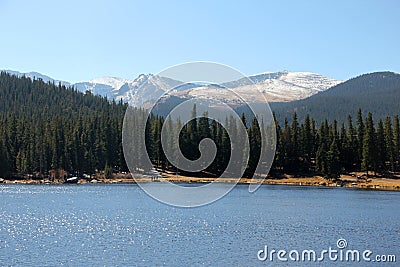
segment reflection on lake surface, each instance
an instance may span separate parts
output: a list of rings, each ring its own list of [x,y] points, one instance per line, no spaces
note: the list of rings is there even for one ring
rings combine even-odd
[[[295,249],[300,250],[309,249],[320,250],[335,247],[337,239],[344,238],[348,243],[348,248],[363,250],[368,249],[378,254],[395,254],[400,262],[400,192],[367,191],[339,188],[300,187],[288,186],[261,186],[257,193],[250,194],[246,185],[238,185],[226,196],[217,202],[203,207],[188,209],[171,207],[158,202],[149,197],[137,185],[0,185],[0,265],[51,265],[75,265],[185,266],[275,266],[278,262],[259,262],[256,253],[266,245],[271,248],[288,250]],[[318,265],[337,266],[332,262],[324,261]],[[300,267],[306,263],[294,263]],[[395,266],[389,263],[384,266]]]

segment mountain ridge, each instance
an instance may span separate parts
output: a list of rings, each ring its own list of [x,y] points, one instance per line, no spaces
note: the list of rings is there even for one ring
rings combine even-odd
[[[71,83],[66,81],[54,79],[46,75],[42,74],[38,72],[33,71],[29,72],[21,72],[13,70],[5,69],[6,70],[1,70],[12,75],[14,75],[18,77],[22,77],[23,76],[28,77],[32,79],[41,79],[45,82],[53,82],[56,84],[60,83],[65,86],[70,86],[71,84]]]
[[[166,90],[177,87],[175,95],[182,98],[191,98],[195,97],[208,99],[221,97],[220,92],[215,90],[216,86],[189,84],[185,86],[176,87],[182,84],[181,82],[151,74],[141,74],[133,80],[115,77],[102,77],[76,83],[70,83],[65,81],[55,80],[48,76],[35,72],[23,73],[15,71],[6,70],[6,72],[19,76],[26,76],[32,78],[39,78],[46,82],[60,83],[66,86],[73,86],[79,91],[84,92],[88,91],[112,99],[121,100],[135,106],[140,106],[156,100],[163,95]],[[310,72],[290,72],[285,70],[276,72],[267,72],[249,76],[238,80],[225,83],[221,85],[231,88],[239,94],[248,94],[250,101],[256,101],[266,102],[257,98],[258,94],[252,93],[250,90],[261,90],[265,98],[270,102],[284,102],[302,99],[325,90],[343,81],[334,79]],[[228,102],[232,99],[222,99]],[[257,89],[254,87],[253,83],[257,85]]]

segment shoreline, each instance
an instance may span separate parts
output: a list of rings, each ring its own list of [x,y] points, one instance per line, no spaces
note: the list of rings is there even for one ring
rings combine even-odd
[[[358,189],[392,191],[400,191],[400,179],[382,178],[370,178],[367,180],[359,180],[354,177],[342,177],[336,180],[330,180],[317,175],[312,177],[292,178],[268,178],[262,181],[262,185],[277,185],[300,186],[337,187],[354,188]],[[213,181],[213,178],[207,178],[185,177],[178,176],[178,177],[161,178],[161,182],[166,181],[180,183],[207,183]],[[241,178],[237,184],[249,184],[258,182],[262,179],[257,179]],[[221,182],[231,183],[236,181],[236,179],[222,178]]]
[[[343,175],[339,178],[334,180],[324,178],[319,176],[296,178],[291,177],[285,178],[268,178],[262,181],[263,185],[315,186],[324,187],[340,187],[360,189],[371,190],[400,191],[400,179],[386,178],[370,178],[362,180],[352,176]],[[183,176],[169,175],[168,174],[155,180],[151,178],[140,178],[142,182],[160,182],[189,183],[208,183],[213,182],[217,178],[204,178]],[[100,178],[88,180],[80,179],[76,184],[137,184],[134,178],[112,178],[110,179]],[[52,182],[48,180],[3,180],[2,184],[64,184],[60,181],[56,181]],[[241,178],[237,184],[249,184],[258,182],[262,179]],[[228,178],[220,178],[217,182],[226,183],[235,183],[238,179]]]

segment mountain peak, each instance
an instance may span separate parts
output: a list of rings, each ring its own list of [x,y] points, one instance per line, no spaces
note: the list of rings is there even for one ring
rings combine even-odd
[[[122,78],[112,77],[100,77],[102,78],[98,78],[90,80],[87,82],[97,85],[104,85],[108,86],[112,88],[112,91],[119,90],[125,83],[129,83],[130,81],[130,80]]]
[[[147,81],[149,79],[155,75],[151,74],[140,74],[138,77],[133,80],[133,82],[137,82],[138,83]]]

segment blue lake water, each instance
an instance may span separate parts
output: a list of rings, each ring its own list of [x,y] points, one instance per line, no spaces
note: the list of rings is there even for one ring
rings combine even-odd
[[[246,185],[238,185],[229,194],[213,204],[197,208],[175,208],[158,202],[147,195],[136,185],[0,185],[0,266],[82,266],[272,266],[279,265],[302,266],[310,264],[316,266],[344,266],[350,263],[327,261],[317,262],[281,262],[276,259],[259,261],[256,254],[266,246],[270,249],[289,251],[311,249],[318,252],[329,247],[337,249],[337,240],[343,237],[347,242],[347,249],[370,250],[376,255],[396,255],[397,263],[350,262],[352,266],[398,266],[400,261],[400,193],[394,192],[356,190],[352,189],[284,186],[262,186],[254,193],[249,193]]]

